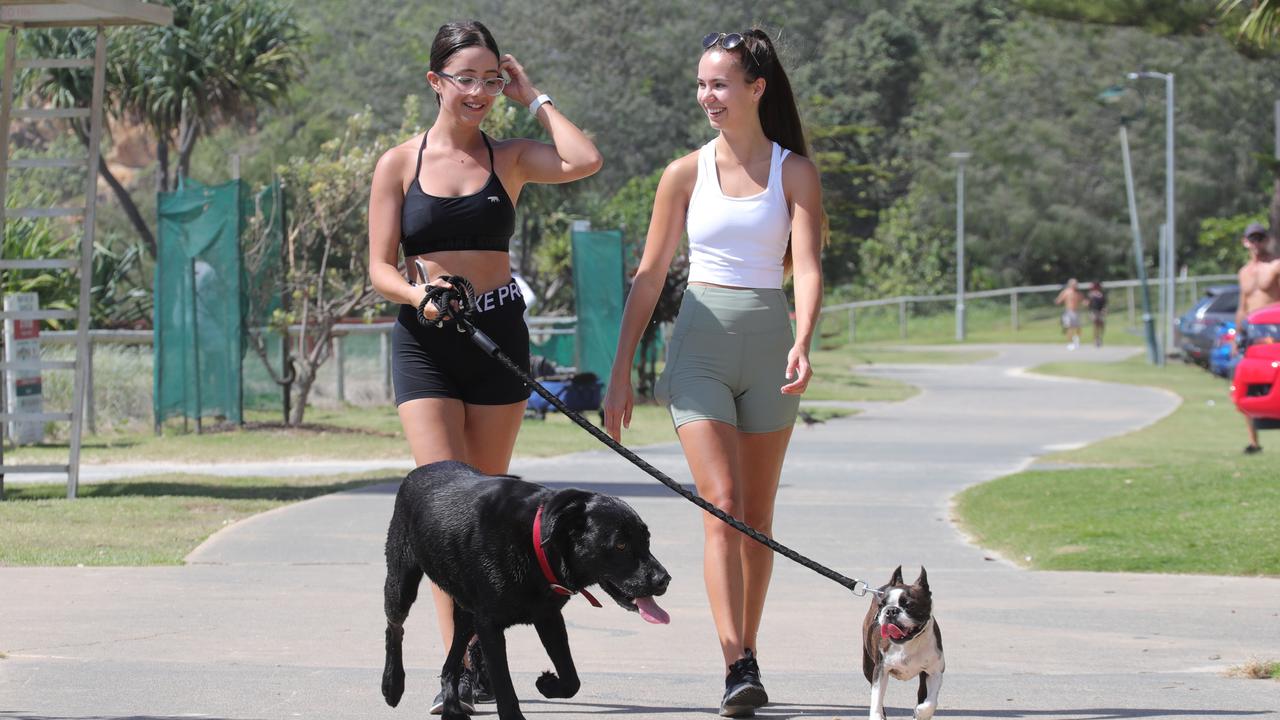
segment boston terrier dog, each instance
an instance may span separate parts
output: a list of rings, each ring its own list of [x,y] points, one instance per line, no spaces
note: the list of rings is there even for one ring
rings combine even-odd
[[[914,717],[918,720],[930,720],[935,712],[945,664],[941,634],[938,624],[932,616],[932,599],[925,569],[921,568],[920,575],[912,585],[905,585],[900,565],[892,575],[888,584],[881,587],[879,596],[873,598],[863,625],[863,673],[871,685],[870,720],[885,720],[884,701],[889,675],[902,681],[920,677]]]

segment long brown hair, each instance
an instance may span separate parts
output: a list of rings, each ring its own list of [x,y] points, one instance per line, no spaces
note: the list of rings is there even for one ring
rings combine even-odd
[[[751,83],[762,77],[766,82],[765,90],[757,109],[763,132],[767,138],[793,153],[805,157],[811,157],[791,85],[773,44],[767,33],[758,28],[752,28],[742,33],[743,42],[730,50],[714,45],[706,51],[719,48],[734,56],[744,71],[746,82]],[[825,247],[829,237],[829,225],[825,210],[821,210],[820,225],[821,245]],[[784,274],[790,274],[792,263],[790,240],[789,240],[784,260]]]

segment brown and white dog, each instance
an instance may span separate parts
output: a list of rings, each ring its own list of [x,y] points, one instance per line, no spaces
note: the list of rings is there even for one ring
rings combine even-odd
[[[871,684],[870,720],[885,720],[884,701],[889,676],[905,681],[920,677],[914,717],[918,720],[930,720],[935,712],[945,666],[940,628],[932,616],[932,599],[925,569],[921,568],[920,575],[912,585],[905,585],[900,565],[894,572],[888,584],[881,587],[879,596],[873,599],[863,625],[863,673]]]

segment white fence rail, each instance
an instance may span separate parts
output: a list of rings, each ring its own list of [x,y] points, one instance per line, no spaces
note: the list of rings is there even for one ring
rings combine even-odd
[[[346,402],[346,373],[342,338],[347,336],[379,335],[378,362],[381,390],[384,397],[391,398],[390,332],[396,323],[389,321],[374,323],[341,323],[333,330],[336,340],[333,357],[337,401]],[[909,318],[914,305],[937,305],[955,307],[955,294],[936,295],[905,296],[848,302],[823,306],[821,313],[828,317],[846,313],[849,341],[856,340],[857,311],[866,309],[898,306],[899,337],[909,338]],[[149,345],[153,340],[152,330],[91,330],[89,334],[89,367],[86,391],[86,419],[90,433],[96,432],[93,384],[93,359],[95,345],[106,344]],[[1062,286],[1056,284],[1018,287],[965,293],[965,301],[1008,297],[1011,328],[1016,331],[1020,328],[1019,311],[1020,298],[1058,292]],[[536,316],[528,318],[532,336],[574,334],[577,317],[572,316]],[[1177,286],[1189,292],[1186,296],[1194,301],[1201,287],[1235,281],[1235,275],[1207,275],[1176,279]],[[1131,327],[1136,327],[1135,290],[1139,285],[1138,280],[1103,281],[1104,288],[1111,290],[1126,289],[1128,322]],[[52,344],[74,343],[75,333],[71,331],[46,331],[41,333],[41,342]],[[295,326],[291,328],[291,335],[300,334],[302,328]],[[1159,297],[1156,282],[1152,281],[1153,295]]]
[[[898,309],[899,335],[903,340],[909,337],[908,320],[912,306],[922,304],[936,304],[949,305],[954,310],[957,294],[902,296],[870,300],[855,301],[824,306],[821,311],[822,316],[833,316],[843,312],[847,315],[848,336],[850,343],[856,339],[857,310],[897,305]],[[1007,297],[1009,302],[1010,323],[1015,332],[1020,329],[1019,298],[1034,295],[1040,295],[1059,292],[1064,285],[1051,285],[1025,286],[964,293],[964,301]],[[1175,278],[1177,287],[1185,289],[1192,302],[1198,296],[1201,287],[1232,282],[1237,279],[1235,275],[1204,275]],[[1109,290],[1126,289],[1128,323],[1131,327],[1136,326],[1136,311],[1135,290],[1141,285],[1139,280],[1102,281],[1103,288]],[[1159,286],[1157,280],[1149,280],[1154,303],[1158,303]]]
[[[379,339],[378,365],[382,397],[389,399],[392,395],[390,349],[390,333],[396,322],[386,321],[371,323],[339,323],[332,332],[335,338],[332,361],[334,366],[336,398],[339,402],[345,402],[347,393],[346,360],[342,339],[348,336],[378,335]],[[97,421],[93,390],[94,386],[93,359],[96,345],[151,345],[154,333],[150,330],[114,330],[94,329],[89,331],[85,418],[90,433],[96,433]],[[527,319],[531,334],[534,338],[556,335],[575,334],[576,316],[532,316]],[[42,344],[59,345],[74,344],[77,335],[74,331],[43,331],[40,336]],[[290,335],[297,336],[301,334],[302,326],[295,325],[290,327]]]

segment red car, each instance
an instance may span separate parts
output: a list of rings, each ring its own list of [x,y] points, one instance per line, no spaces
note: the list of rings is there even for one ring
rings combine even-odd
[[[1254,421],[1258,429],[1271,429],[1280,428],[1280,305],[1273,305],[1251,313],[1247,319],[1247,332],[1245,353],[1236,368],[1231,387],[1232,398],[1239,410]]]

